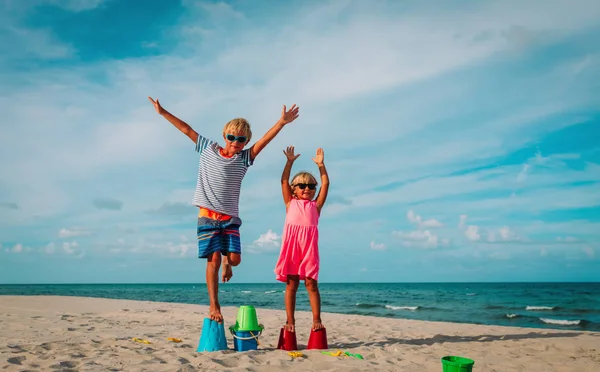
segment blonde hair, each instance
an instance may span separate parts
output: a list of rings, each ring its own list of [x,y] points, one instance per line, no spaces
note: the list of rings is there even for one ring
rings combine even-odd
[[[235,118],[226,123],[223,129],[223,134],[224,138],[227,134],[231,134],[235,133],[243,135],[247,137],[247,142],[249,142],[252,136],[252,132],[250,127],[250,123],[246,119],[242,118]]]
[[[318,184],[318,183],[315,177],[310,173],[305,171],[302,171],[293,176],[290,185],[293,191],[294,186],[298,184],[299,183],[313,183]]]

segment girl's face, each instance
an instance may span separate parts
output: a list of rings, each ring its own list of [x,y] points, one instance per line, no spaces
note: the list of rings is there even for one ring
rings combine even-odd
[[[304,200],[313,200],[315,196],[317,183],[314,179],[307,179],[295,181],[292,187],[293,194],[297,199]]]

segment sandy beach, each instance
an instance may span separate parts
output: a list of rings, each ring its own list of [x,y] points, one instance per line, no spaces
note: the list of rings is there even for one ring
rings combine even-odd
[[[474,371],[579,371],[600,371],[600,333],[432,322],[324,313],[323,320],[327,328],[330,351],[342,350],[361,354],[365,359],[325,355],[316,350],[303,350],[307,345],[311,316],[306,312],[297,313],[297,340],[303,356],[294,358],[286,352],[276,349],[280,327],[285,320],[283,311],[257,308],[258,316],[265,329],[260,338],[259,351],[234,352],[232,337],[228,335],[229,351],[196,353],[203,320],[208,306],[140,301],[54,296],[0,296],[0,364],[5,371],[160,371],[232,370],[261,371],[442,371],[440,358],[446,355],[459,355],[475,360]],[[237,307],[223,308],[226,328],[235,321]],[[136,342],[132,338],[146,339],[150,344]],[[181,339],[181,343],[170,341],[169,337]]]

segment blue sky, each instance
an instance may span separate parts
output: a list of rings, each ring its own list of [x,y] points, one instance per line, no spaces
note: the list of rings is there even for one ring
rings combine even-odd
[[[278,119],[282,104],[299,104],[302,116],[282,132],[257,159],[243,182],[241,202],[243,262],[234,272],[234,282],[273,282],[284,216],[279,179],[285,160],[281,150],[291,143],[302,154],[294,168],[318,172],[310,159],[317,147],[323,147],[331,179],[330,197],[320,219],[321,282],[501,281],[600,281],[600,52],[600,4],[596,1],[301,1],[273,2],[145,1],[143,5],[117,0],[8,0],[0,3],[0,109],[2,113],[0,144],[0,283],[147,282],[204,282],[204,261],[196,258],[195,209],[191,204],[199,161],[192,142],[156,114],[146,97],[150,94],[208,138],[220,139],[223,124],[234,117],[247,117],[257,139]]]

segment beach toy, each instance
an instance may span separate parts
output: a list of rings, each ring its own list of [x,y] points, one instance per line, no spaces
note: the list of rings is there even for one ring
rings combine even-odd
[[[344,352],[345,355],[359,359],[364,359],[362,355],[360,354],[354,353],[356,354],[350,353],[346,351],[347,352]]]
[[[303,357],[301,356],[303,356],[302,352],[295,351],[291,351],[287,353],[289,354],[288,355],[293,358]]]
[[[474,364],[473,360],[467,358],[456,356],[446,356],[441,359],[443,368],[443,372],[471,372]]]
[[[324,351],[320,352],[325,355],[335,356],[337,356],[335,357],[344,355],[345,356],[341,350],[338,350],[334,352]]]
[[[146,344],[151,344],[151,342],[143,339],[137,338],[132,338],[133,341]]]
[[[166,339],[169,341],[172,341],[178,343],[182,342],[182,340],[178,338],[177,338],[170,337]]]
[[[297,342],[296,333],[286,330],[285,327],[282,327],[280,333],[278,344],[277,348],[282,350],[291,351],[298,349]]]
[[[308,342],[307,349],[328,349],[326,329],[322,328],[323,329],[311,330]]]
[[[241,306],[239,308],[235,325],[230,327],[229,329],[233,337],[234,347],[234,351],[241,351],[256,350],[259,345],[259,337],[265,327],[257,322],[258,320],[255,308],[252,306]]]
[[[204,320],[198,347],[196,352],[203,352],[207,351],[210,352],[214,351],[227,350],[227,343],[224,328],[224,324],[210,319],[206,317]]]
[[[347,356],[354,357],[358,359],[364,359],[361,354],[354,354],[347,351],[343,352],[340,350],[335,351],[337,352],[322,351],[321,353],[326,355],[337,356],[335,357],[342,356]]]

